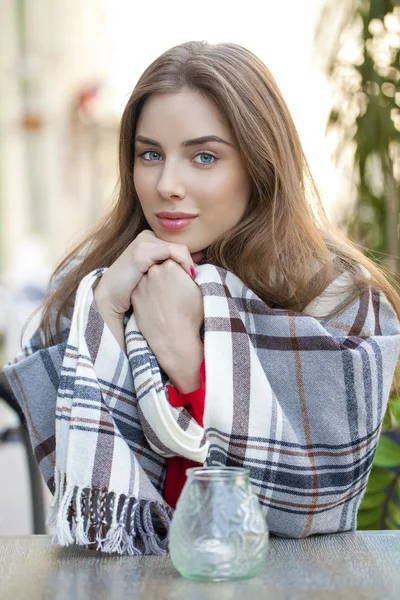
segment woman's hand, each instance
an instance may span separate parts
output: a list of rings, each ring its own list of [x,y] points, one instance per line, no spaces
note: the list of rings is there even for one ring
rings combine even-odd
[[[131,306],[131,294],[145,273],[154,265],[161,261],[172,259],[181,270],[183,274],[193,275],[193,262],[187,246],[166,242],[157,238],[153,232],[149,230],[142,231],[102,276],[95,290],[96,303],[102,306],[104,310],[122,319]]]
[[[199,332],[203,319],[203,304],[202,295],[199,287],[175,261],[170,259],[161,264],[152,266],[136,286],[131,296],[131,300],[137,324],[161,366],[179,391],[184,393],[195,390],[200,384],[199,370],[203,357],[203,346],[199,336]]]

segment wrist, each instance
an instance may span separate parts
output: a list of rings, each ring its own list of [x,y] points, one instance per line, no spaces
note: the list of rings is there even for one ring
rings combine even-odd
[[[116,311],[113,307],[106,294],[104,288],[101,284],[101,278],[99,283],[94,290],[94,299],[97,307],[104,320],[106,316],[108,321],[110,320],[123,323],[124,313],[120,313]]]
[[[162,362],[164,365],[168,365],[170,369],[175,367],[181,362],[186,362],[186,358],[194,356],[197,357],[203,356],[203,345],[197,331],[186,331],[180,328],[178,333],[176,328],[175,332],[168,335],[159,336],[158,340],[152,340],[151,348],[158,360]]]
[[[106,324],[121,348],[124,352],[126,351],[125,344],[125,338],[123,320],[123,316],[116,313],[112,310],[107,302],[102,298],[101,294],[96,294],[98,287],[94,291],[94,299],[97,309],[101,316],[105,324]]]
[[[152,349],[161,367],[165,371],[175,388],[181,393],[188,393],[193,391],[200,387],[201,383],[200,376],[200,367],[204,357],[204,349],[203,344],[197,332],[178,336],[174,336],[174,341],[164,346],[159,346],[156,350]]]

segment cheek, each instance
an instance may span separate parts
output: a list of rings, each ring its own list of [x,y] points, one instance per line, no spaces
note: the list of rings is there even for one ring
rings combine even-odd
[[[250,197],[251,189],[250,181],[246,174],[233,176],[231,172],[228,176],[221,176],[209,186],[206,194],[203,194],[204,202],[202,208],[207,215],[211,218],[222,215],[226,221],[231,226],[237,222],[242,216],[247,206]]]
[[[151,182],[151,178],[146,174],[144,174],[139,168],[134,170],[133,177],[133,181],[135,190],[143,209],[145,210],[146,206],[149,205],[154,194],[154,187]]]

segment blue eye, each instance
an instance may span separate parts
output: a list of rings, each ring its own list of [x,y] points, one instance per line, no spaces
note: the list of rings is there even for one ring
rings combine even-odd
[[[198,164],[206,165],[211,164],[217,160],[214,156],[208,153],[201,153],[195,156],[197,157],[194,158],[202,157],[200,158],[205,158],[205,160],[198,161],[194,161]]]
[[[144,160],[150,161],[159,160],[160,155],[161,154],[155,151],[146,151],[138,155],[143,158],[144,158]],[[145,155],[150,155],[150,158],[145,158]]]

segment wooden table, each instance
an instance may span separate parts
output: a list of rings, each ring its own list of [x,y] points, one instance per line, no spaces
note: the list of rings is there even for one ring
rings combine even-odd
[[[126,557],[105,555],[77,547],[61,548],[52,545],[50,536],[32,536],[0,537],[0,600],[86,600],[91,598],[99,600],[121,600],[127,598],[138,600],[258,600],[264,598],[271,600],[322,600],[326,599],[377,600],[400,600],[400,531],[347,533],[325,536],[316,536],[302,540],[271,538],[268,556],[263,571],[253,579],[235,582],[213,583],[199,583],[186,580],[177,573],[168,556],[150,556]]]

